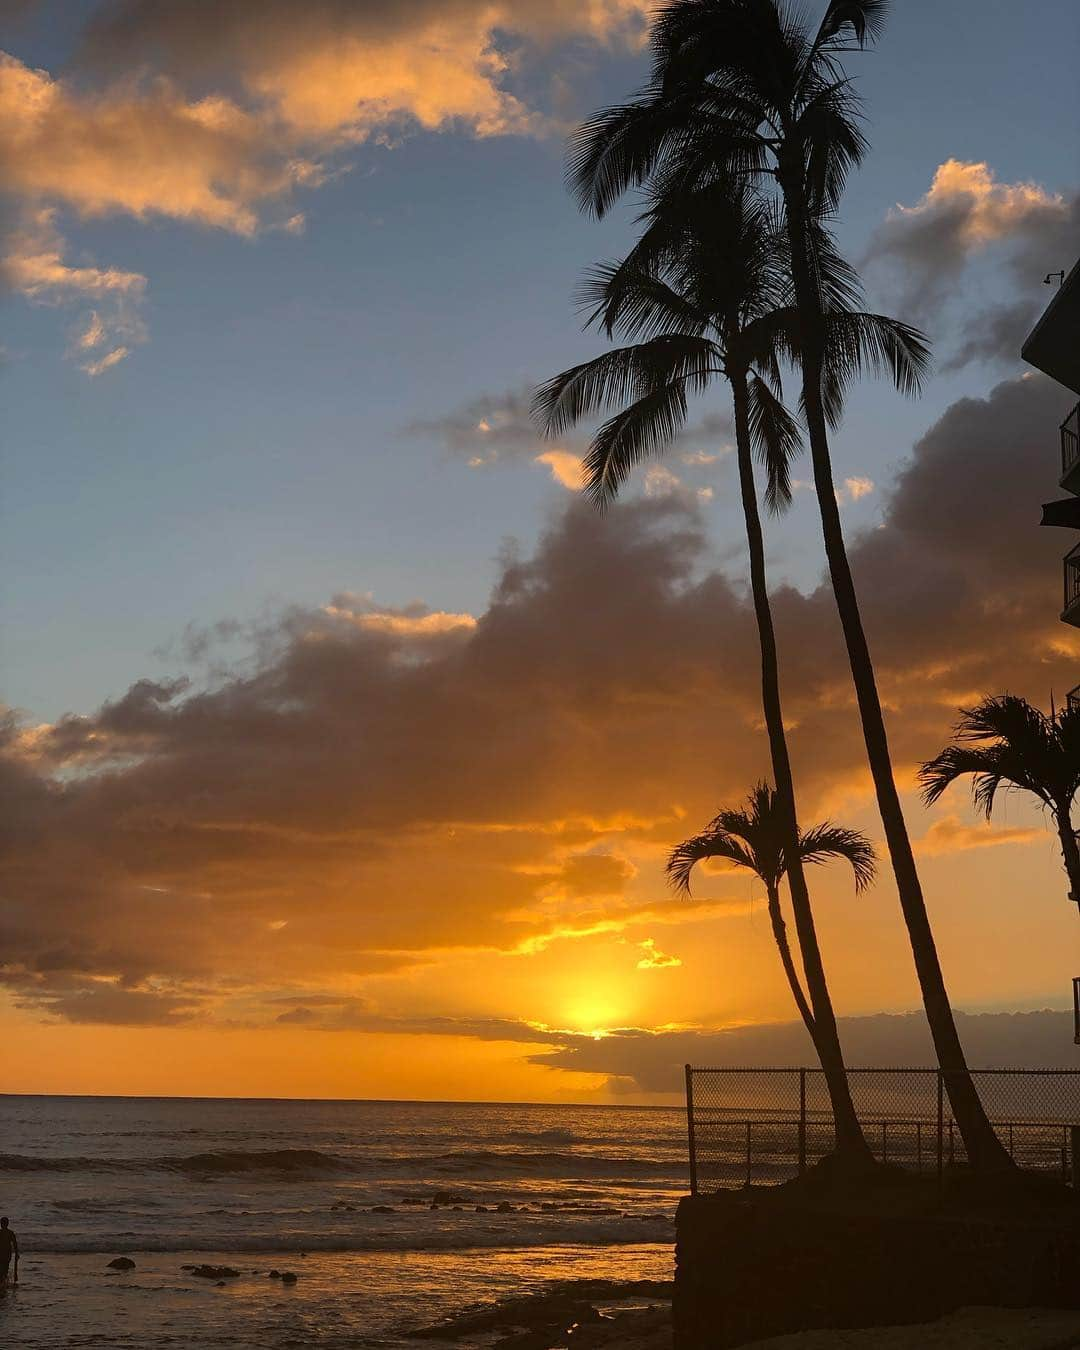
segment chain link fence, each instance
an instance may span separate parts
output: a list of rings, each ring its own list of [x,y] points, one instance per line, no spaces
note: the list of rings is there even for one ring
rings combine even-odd
[[[685,1067],[692,1190],[697,1194],[741,1186],[777,1184],[792,1178],[833,1150],[832,1116],[825,1077],[819,1068],[734,1068],[702,1069]],[[937,1069],[860,1068],[846,1071],[854,1105],[871,1150],[880,1161],[940,1176],[946,1168],[967,1162],[963,1142],[950,1110],[945,1076]],[[988,1116],[1008,1152],[1022,1168],[1055,1174],[1067,1180],[1072,1176],[1072,1126],[1080,1126],[1080,1070],[974,1070],[970,1073]]]

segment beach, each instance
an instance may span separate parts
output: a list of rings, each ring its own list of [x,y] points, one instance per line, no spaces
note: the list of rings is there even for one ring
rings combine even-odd
[[[476,1305],[546,1291],[567,1280],[662,1281],[671,1279],[674,1206],[686,1188],[684,1117],[678,1110],[465,1104],[4,1097],[0,1105],[5,1151],[0,1157],[0,1206],[11,1218],[21,1243],[20,1283],[0,1300],[0,1333],[6,1342],[38,1350],[93,1346],[187,1346],[213,1350],[281,1350],[293,1346],[409,1345],[410,1332]],[[205,1264],[235,1271],[220,1282],[182,1269]],[[111,1269],[108,1262],[125,1256],[136,1264],[129,1270]],[[270,1277],[273,1270],[296,1274],[295,1284]]]

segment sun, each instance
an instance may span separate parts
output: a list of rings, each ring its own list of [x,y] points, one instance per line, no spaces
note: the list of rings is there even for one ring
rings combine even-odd
[[[568,1028],[598,1040],[608,1035],[610,1027],[620,1025],[623,1020],[623,1010],[614,999],[592,995],[568,1004],[565,1015]]]

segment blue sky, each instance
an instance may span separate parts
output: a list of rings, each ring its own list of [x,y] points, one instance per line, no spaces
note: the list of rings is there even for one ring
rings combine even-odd
[[[321,604],[337,591],[371,592],[384,605],[420,599],[437,609],[478,611],[493,579],[493,560],[509,535],[529,544],[566,493],[530,461],[477,470],[411,423],[436,420],[479,398],[521,389],[598,347],[579,332],[570,296],[583,267],[617,251],[627,236],[620,220],[597,224],[579,216],[563,188],[560,134],[484,136],[451,126],[438,132],[406,128],[390,147],[369,142],[336,153],[332,180],[292,195],[307,224],[302,236],[267,229],[251,238],[154,213],[140,220],[118,209],[90,219],[60,201],[57,219],[73,259],[145,275],[147,338],[117,367],[89,379],[65,353],[85,303],[43,304],[9,293],[2,311],[5,409],[2,551],[5,697],[37,718],[92,708],[142,674],[158,676],[176,663],[159,655],[189,624],[250,617],[285,604]],[[865,96],[873,151],[846,196],[839,233],[851,256],[859,257],[891,206],[919,202],[941,162],[986,162],[1001,183],[1036,182],[1049,193],[1070,193],[1080,179],[1075,135],[1077,14],[1071,3],[930,5],[897,5],[880,48],[853,61]],[[872,479],[876,490],[848,508],[850,528],[872,525],[891,476],[917,436],[961,393],[982,393],[1009,368],[978,363],[934,380],[919,404],[908,405],[880,386],[859,391],[835,447],[839,470]],[[621,96],[641,78],[643,60],[623,43],[576,40],[545,51],[510,80],[545,101],[548,76],[565,68],[570,106],[579,111]],[[17,59],[93,91],[130,72],[84,73],[73,59],[90,5],[33,6],[21,24],[9,21],[5,46]],[[802,500],[771,542],[777,573],[812,587],[820,568],[812,513]],[[939,351],[955,339],[957,320],[1015,280],[1000,280],[1000,254],[991,247],[967,272],[950,312],[936,316]],[[694,487],[716,481],[709,525],[721,557],[737,528],[727,464],[691,475]],[[899,298],[870,267],[885,303]],[[1026,278],[1035,301],[1045,298],[1038,274]],[[1046,271],[1072,261],[1047,252]]]

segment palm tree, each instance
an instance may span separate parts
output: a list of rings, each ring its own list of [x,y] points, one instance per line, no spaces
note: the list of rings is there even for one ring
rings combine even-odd
[[[817,1028],[790,949],[781,907],[780,883],[788,869],[784,813],[772,787],[760,782],[749,795],[745,808],[721,811],[703,831],[674,848],[666,865],[670,884],[689,895],[691,873],[697,863],[707,859],[720,859],[755,873],[765,886],[770,923],[790,990],[804,1023],[816,1048]],[[837,857],[849,861],[854,874],[856,893],[861,893],[874,880],[876,857],[869,840],[861,833],[825,822],[799,835],[799,865],[821,863]]]
[[[926,804],[933,804],[951,784],[961,777],[971,774],[973,804],[990,820],[999,789],[1026,792],[1036,797],[1050,810],[1059,838],[1064,866],[1069,882],[1069,899],[1080,904],[1080,852],[1072,819],[1072,806],[1080,784],[1080,709],[1069,704],[1060,712],[1052,708],[1049,715],[1020,696],[1005,694],[985,698],[974,707],[960,709],[961,716],[954,728],[953,742],[922,767],[919,776]]]
[[[827,335],[830,313],[853,307],[859,290],[852,270],[839,266],[828,232],[848,175],[868,146],[858,123],[860,103],[841,65],[842,54],[875,39],[883,26],[887,0],[831,0],[816,31],[777,0],[674,0],[658,13],[651,39],[653,71],[645,92],[630,102],[600,111],[582,126],[571,144],[570,179],[582,206],[602,216],[628,189],[648,183],[654,194],[678,196],[707,183],[773,183],[782,206],[797,319],[798,360],[802,371],[802,401],[830,577],[845,639],[869,764],[930,1029],[968,1156],[976,1167],[994,1171],[1011,1165],[985,1114],[970,1077],[951,1008],[895,780],[876,678],[847,556],[831,464],[828,431],[840,418],[843,400],[829,370]],[[896,365],[892,347],[853,341],[846,360],[855,368],[864,363],[892,366],[898,387],[914,394],[919,386],[911,371]]]
[[[773,388],[778,384],[776,351],[790,346],[791,308],[784,305],[786,281],[776,223],[766,205],[747,191],[733,192],[705,188],[673,211],[662,198],[642,217],[647,228],[624,262],[596,270],[584,291],[591,317],[611,338],[616,332],[645,339],[564,371],[537,391],[536,412],[547,433],[558,434],[601,407],[615,405],[618,410],[597,432],[585,461],[586,489],[601,507],[612,499],[638,459],[669,446],[686,420],[688,391],[702,391],[717,377],[726,378],[732,393],[741,494],[750,558],[751,584],[761,651],[763,709],[777,785],[778,816],[788,841],[788,882],[815,1026],[815,1041],[830,1092],[839,1154],[855,1159],[870,1157],[852,1101],[803,870],[793,784],[781,704],[776,644],[767,586],[764,549],[753,464],[755,451],[767,469],[766,503],[777,512],[790,502],[789,464],[800,443],[797,428]],[[851,324],[873,323],[872,316],[851,315],[837,320],[837,334]]]

